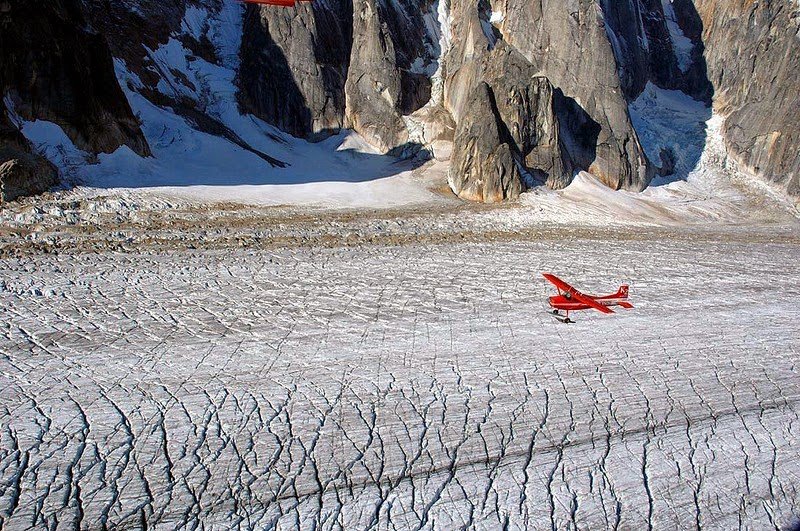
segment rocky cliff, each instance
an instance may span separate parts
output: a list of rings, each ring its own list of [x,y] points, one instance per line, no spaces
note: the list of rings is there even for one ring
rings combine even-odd
[[[176,115],[199,131],[220,137],[276,166],[284,166],[264,148],[269,145],[241,132],[231,120],[234,105],[242,116],[255,116],[296,137],[318,141],[344,128],[352,128],[381,151],[404,155],[424,153],[451,162],[449,184],[463,199],[492,202],[512,199],[537,182],[557,189],[568,185],[577,171],[590,171],[612,188],[643,190],[657,172],[669,172],[669,164],[648,159],[628,110],[649,83],[711,102],[727,117],[725,135],[734,157],[748,167],[798,194],[797,84],[793,76],[798,60],[798,8],[785,2],[658,0],[321,0],[291,8],[240,6],[224,0],[57,0],[42,8],[30,0],[0,1],[3,96],[22,120],[44,119],[60,125],[78,147],[91,153],[109,152],[124,144],[144,156],[150,149],[127,100],[135,96]],[[2,108],[5,153],[22,152],[36,156],[16,132],[10,109]],[[19,44],[33,34],[32,48]]]
[[[241,73],[244,107],[293,134],[311,137],[331,128],[352,127],[383,151],[400,150],[417,141],[408,124],[430,126],[430,121],[453,121],[453,127],[444,127],[437,140],[472,139],[476,143],[455,141],[450,185],[464,199],[490,201],[512,198],[537,180],[557,188],[567,185],[576,171],[592,170],[613,188],[643,189],[656,170],[644,154],[627,114],[627,101],[620,82],[611,40],[613,35],[593,0],[578,4],[582,15],[576,18],[561,4],[534,9],[526,2],[492,6],[485,2],[455,1],[449,4],[363,0],[351,4],[322,2],[313,9],[248,8]],[[501,22],[491,20],[494,9],[506,14]],[[583,55],[586,59],[576,69],[573,58]],[[490,157],[484,150],[504,154],[498,158]]]
[[[694,0],[702,22],[702,32],[710,78],[715,88],[714,107],[726,117],[724,133],[730,154],[748,169],[786,188],[791,195],[800,196],[800,73],[800,3],[784,0],[761,1],[743,0]]]
[[[44,3],[31,0],[0,1],[0,87],[5,102],[0,110],[0,126],[5,131],[0,142],[0,161],[6,199],[47,189],[54,184],[55,177],[52,166],[31,151],[31,146],[20,138],[10,113],[18,120],[44,120],[58,124],[76,145],[93,153],[110,152],[125,144],[143,156],[149,155],[149,148],[114,74],[112,57],[104,36],[88,29],[79,3],[75,0],[55,0]]]
[[[501,14],[495,27],[498,34],[529,61],[534,70],[547,77],[580,121],[568,119],[560,112],[559,124],[574,163],[573,170],[590,170],[613,188],[643,189],[654,175],[654,168],[644,153],[628,115],[626,99],[612,45],[618,38],[607,22],[608,12],[592,0],[582,0],[577,2],[507,0],[494,8]],[[559,186],[567,185],[572,179],[572,172],[561,175],[556,181]],[[613,3],[612,12],[625,2]]]
[[[16,126],[7,116],[8,112],[3,101],[0,99],[0,203],[13,200],[19,197],[37,194],[45,191],[57,184],[58,180],[58,169],[45,158],[33,152],[32,147]]]
[[[265,9],[250,5],[245,12],[239,74],[240,102],[243,109],[258,116],[295,136],[314,139],[344,127],[345,105],[344,89],[347,76],[352,38],[352,3],[348,0],[338,0],[312,7],[309,3],[300,4],[297,10]]]

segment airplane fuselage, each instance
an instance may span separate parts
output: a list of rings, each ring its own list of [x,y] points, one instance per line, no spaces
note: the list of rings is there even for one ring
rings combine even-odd
[[[576,300],[572,300],[563,294],[551,296],[549,296],[549,304],[553,309],[568,311],[575,311],[592,309],[591,307]],[[620,306],[626,301],[627,297],[621,297],[616,294],[600,297],[592,297],[593,300],[602,305],[607,307]]]

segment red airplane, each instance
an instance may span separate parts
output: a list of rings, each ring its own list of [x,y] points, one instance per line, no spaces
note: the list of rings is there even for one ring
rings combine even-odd
[[[609,306],[620,306],[629,310],[634,306],[627,301],[629,285],[622,285],[616,293],[605,296],[593,296],[582,293],[552,274],[542,273],[545,279],[554,285],[558,291],[558,295],[549,297],[548,301],[553,310],[553,315],[564,323],[575,323],[569,319],[569,311],[594,309],[607,314],[615,313]],[[565,310],[566,316],[562,319],[559,310]]]
[[[243,0],[245,4],[267,5],[271,6],[290,7],[294,7],[297,1],[306,2],[310,2],[313,0]]]

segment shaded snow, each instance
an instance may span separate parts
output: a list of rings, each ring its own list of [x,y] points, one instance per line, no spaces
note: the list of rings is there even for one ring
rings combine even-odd
[[[649,159],[657,165],[661,163],[661,150],[667,150],[675,157],[675,173],[667,178],[671,180],[686,179],[699,162],[706,145],[707,135],[707,121],[712,117],[712,110],[704,103],[694,99],[680,91],[662,89],[649,82],[641,95],[628,106],[632,124]]]
[[[435,200],[435,196],[412,173],[416,162],[403,161],[370,152],[367,143],[353,132],[345,132],[318,144],[312,144],[285,136],[286,143],[270,152],[293,164],[287,169],[272,168],[263,159],[219,137],[195,130],[180,117],[156,107],[138,94],[130,94],[136,110],[146,117],[143,128],[155,158],[141,158],[125,145],[112,154],[100,154],[97,164],[86,164],[87,154],[77,149],[58,125],[41,121],[25,123],[22,131],[59,167],[80,179],[90,195],[110,189],[121,191],[132,188],[145,188],[155,194],[183,197],[201,201],[231,201],[263,205],[292,204],[337,207],[393,207]],[[281,134],[263,122],[250,118],[253,129],[261,128],[265,134]]]
[[[185,34],[190,36],[197,40],[201,38],[204,32],[204,27],[207,21],[208,15],[207,10],[199,6],[189,5],[186,9],[183,21],[181,27],[184,33]]]
[[[87,169],[87,165],[91,155],[76,147],[60,126],[54,123],[40,120],[33,122],[20,120],[20,130],[38,152],[55,164],[68,178]],[[129,148],[123,147],[119,151],[134,154]]]
[[[649,83],[640,97],[629,106],[631,119],[644,148],[651,160],[659,163],[661,149],[669,150],[675,160],[674,174],[655,178],[644,194],[645,198],[649,194],[661,199],[665,190],[669,190],[669,198],[674,200],[677,194],[684,194],[694,203],[703,197],[707,204],[715,201],[719,205],[713,209],[724,211],[727,204],[729,212],[721,217],[735,220],[742,213],[743,201],[747,199],[751,214],[753,206],[772,212],[784,212],[795,218],[800,217],[800,211],[784,192],[743,170],[728,156],[722,132],[724,117],[712,113],[711,108],[679,91],[664,90]]]
[[[422,20],[425,29],[424,46],[424,53],[413,61],[408,70],[413,73],[426,75],[427,77],[432,78],[441,70],[441,59],[444,55],[443,52],[449,45],[449,28],[444,26],[440,16],[440,12],[446,0],[438,0],[432,4],[428,8],[422,15]]]
[[[680,70],[685,73],[690,69],[693,62],[692,54],[694,47],[693,42],[684,34],[677,21],[677,17],[672,4],[673,0],[661,0],[666,21],[675,55],[677,59]]]
[[[148,53],[161,77],[157,89],[168,97],[192,99],[207,114],[226,126],[252,148],[288,164],[288,168],[276,168],[254,153],[222,137],[202,132],[170,109],[157,106],[139,93],[143,83],[120,60],[114,61],[117,75],[153,152],[154,158],[143,159],[124,146],[111,155],[101,154],[96,165],[93,158],[77,149],[58,126],[41,121],[23,124],[23,132],[72,180],[77,180],[90,189],[148,188],[155,192],[207,201],[223,200],[265,205],[296,204],[353,207],[399,206],[434,200],[434,195],[410,173],[419,162],[403,161],[379,154],[355,133],[346,131],[317,144],[294,138],[253,116],[240,114],[236,100],[235,71],[241,27],[241,6],[225,5],[221,12],[211,15],[203,8],[189,8],[183,23],[184,30],[195,36],[206,31],[223,59],[219,65],[194,56],[176,37]]]

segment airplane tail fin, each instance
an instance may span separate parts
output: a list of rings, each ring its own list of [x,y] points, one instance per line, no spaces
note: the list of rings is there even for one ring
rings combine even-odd
[[[618,303],[619,305],[620,306],[626,309],[632,309],[633,307],[634,306],[630,303],[626,301],[622,301]]]
[[[628,299],[629,286],[627,285],[621,285],[616,295],[617,295],[618,298]]]

